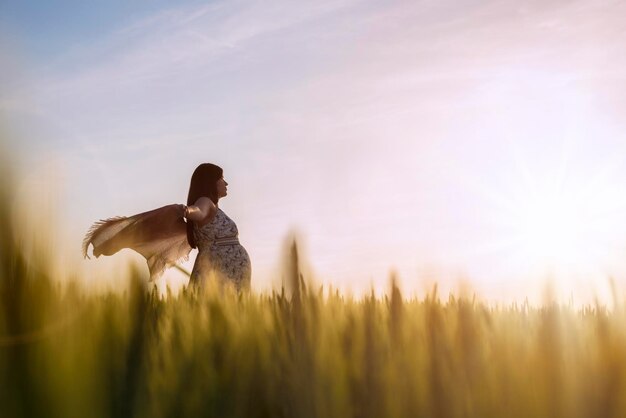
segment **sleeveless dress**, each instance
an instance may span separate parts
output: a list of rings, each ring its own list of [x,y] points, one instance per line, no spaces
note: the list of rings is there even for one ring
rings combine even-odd
[[[200,227],[194,222],[193,233],[199,250],[191,276],[191,283],[197,286],[203,287],[208,279],[213,275],[223,284],[231,283],[238,291],[249,289],[251,280],[251,263],[248,253],[238,240],[238,230],[236,225],[219,207],[212,221]]]

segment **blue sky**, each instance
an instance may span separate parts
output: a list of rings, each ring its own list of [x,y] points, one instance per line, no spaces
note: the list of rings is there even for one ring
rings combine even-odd
[[[171,2],[155,0],[156,1],[109,1],[105,2],[91,1],[3,1],[0,5],[0,20],[5,34],[22,45],[24,52],[35,60],[48,60],[78,46],[90,43],[147,15],[166,8]],[[195,2],[185,2],[190,5]]]
[[[5,3],[1,4],[3,70],[0,109],[8,120],[25,168],[23,192],[58,181],[58,222],[70,259],[91,222],[108,216],[133,214],[185,199],[189,176],[198,163],[208,161],[223,165],[231,194],[220,205],[239,225],[241,239],[253,258],[254,281],[260,290],[277,283],[284,238],[294,229],[301,233],[311,266],[319,280],[346,289],[385,288],[390,269],[395,268],[408,289],[419,289],[434,278],[452,287],[467,276],[485,296],[516,296],[524,289],[539,295],[546,275],[561,272],[563,289],[601,287],[609,273],[620,278],[626,271],[619,255],[625,250],[622,192],[626,171],[621,155],[626,155],[623,84],[626,52],[621,19],[626,6],[611,2],[518,2],[505,0],[414,2],[343,1],[305,2],[214,1],[209,3],[117,2],[34,4]],[[124,257],[80,263],[85,272],[112,265]],[[556,231],[576,231],[575,245],[564,244],[555,238]],[[559,218],[594,226],[579,231],[577,226],[560,226]],[[569,251],[556,252],[538,242],[550,242]],[[582,237],[594,243],[589,249],[577,242]],[[568,212],[566,204],[582,208]]]

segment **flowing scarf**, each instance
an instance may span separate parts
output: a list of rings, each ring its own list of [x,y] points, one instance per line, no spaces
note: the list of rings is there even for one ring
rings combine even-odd
[[[97,258],[101,255],[110,256],[125,248],[129,248],[139,253],[146,259],[150,273],[150,281],[156,279],[168,268],[174,266],[177,262],[187,260],[191,249],[187,241],[186,224],[184,217],[185,206],[180,204],[173,204],[128,217],[119,216],[98,221],[91,226],[84,239],[82,248],[84,257],[89,259],[88,252],[89,245],[93,245],[93,255]]]

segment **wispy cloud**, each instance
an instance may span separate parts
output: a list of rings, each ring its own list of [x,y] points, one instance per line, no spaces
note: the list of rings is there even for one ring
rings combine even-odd
[[[146,18],[118,31],[95,45],[95,52],[103,55],[99,57],[89,54],[93,59],[71,72],[64,81],[62,76],[52,88],[61,91],[74,86],[81,87],[111,83],[134,83],[185,74],[191,69],[201,67],[205,68],[218,56],[229,50],[239,48],[254,39],[272,34],[318,18],[322,15],[350,5],[347,1],[319,2],[304,4],[285,1],[262,2],[235,1],[231,2],[222,1],[206,6],[167,10]]]

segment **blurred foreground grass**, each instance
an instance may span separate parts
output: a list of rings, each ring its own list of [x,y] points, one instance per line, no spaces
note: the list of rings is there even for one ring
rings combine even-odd
[[[423,299],[406,300],[392,283],[388,297],[355,299],[308,290],[298,272],[297,254],[293,248],[290,278],[294,293],[288,296],[283,293],[238,295],[214,289],[203,295],[187,292],[163,299],[144,288],[137,272],[131,273],[131,286],[122,294],[87,294],[76,285],[61,285],[46,273],[46,250],[26,260],[10,212],[10,189],[0,184],[0,418],[21,417],[479,417],[626,417],[626,343],[624,310],[595,307],[580,310],[551,303],[539,308],[522,305],[494,308],[466,298],[451,297],[442,302],[434,291]]]

